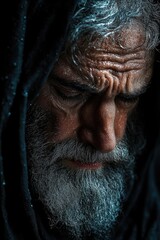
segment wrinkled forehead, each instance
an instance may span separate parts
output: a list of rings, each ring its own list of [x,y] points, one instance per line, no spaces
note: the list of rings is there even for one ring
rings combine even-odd
[[[113,81],[116,79],[120,80],[122,79],[129,78],[132,83],[132,78],[136,79],[136,76],[139,81],[146,79],[145,80],[147,83],[150,79],[151,75],[151,68],[153,60],[153,51],[147,50],[146,45],[145,31],[142,26],[140,22],[135,20],[125,26],[119,31],[111,35],[104,37],[96,35],[91,37],[87,36],[81,36],[72,50],[72,46],[65,52],[62,53],[56,66],[55,67],[55,73],[62,76],[66,79],[71,80],[85,81],[89,84],[96,84],[100,83],[105,82],[109,79]]]
[[[72,41],[71,45],[68,40],[65,46],[65,53],[61,54],[69,59],[68,60],[74,64],[79,63],[79,60],[77,63],[78,58],[82,57],[83,59],[84,54],[86,57],[97,53],[108,53],[112,52],[114,54],[124,55],[131,54],[142,51],[142,50],[147,52],[147,44],[148,42],[147,35],[143,26],[140,20],[134,19],[133,18],[130,22],[125,24],[122,28],[117,31],[112,31],[104,36],[101,35],[95,32],[90,31],[88,34],[81,34],[77,40],[73,43]]]

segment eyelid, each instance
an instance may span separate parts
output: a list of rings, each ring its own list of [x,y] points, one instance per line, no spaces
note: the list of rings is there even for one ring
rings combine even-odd
[[[72,91],[70,93],[68,88],[68,92],[67,90],[65,94],[65,87],[64,85],[62,90],[60,87],[62,87],[62,86],[54,84],[53,87],[59,97],[63,100],[67,102],[68,101],[79,101],[81,100],[82,102],[82,99],[85,99],[85,94],[74,89],[72,90],[74,91],[73,93],[71,88],[70,90]]]
[[[133,99],[138,98],[143,94],[120,94],[116,96],[122,98],[127,99]]]
[[[51,83],[52,84],[56,83],[60,86],[66,87],[66,88],[70,89],[74,89],[75,91],[91,93],[96,93],[98,92],[96,88],[93,86],[92,86],[85,84],[79,82],[66,80],[58,77],[56,76],[52,76],[52,80],[51,78],[49,79]]]
[[[65,92],[71,94],[80,94],[81,92],[73,88],[64,86],[63,85],[55,84],[54,83],[54,87],[58,90],[65,93]]]
[[[120,95],[122,96],[117,95],[116,99],[120,101],[124,102],[128,103],[126,102],[130,103],[134,103],[138,101],[139,100],[139,96],[132,96],[128,97],[124,96]]]
[[[66,96],[68,95],[66,95],[62,92],[57,89],[56,90],[58,94],[62,99],[67,100],[67,99],[70,100],[77,100],[81,98],[82,98],[82,94],[81,93],[73,95],[68,96],[70,95]]]

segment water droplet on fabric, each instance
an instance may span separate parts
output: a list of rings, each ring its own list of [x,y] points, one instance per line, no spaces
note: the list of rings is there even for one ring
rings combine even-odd
[[[27,97],[28,96],[28,92],[26,91],[24,91],[23,94],[24,97]]]
[[[2,184],[4,186],[7,184],[3,181]]]
[[[23,166],[26,167],[28,166],[24,163]],[[23,148],[22,150],[24,150]]]

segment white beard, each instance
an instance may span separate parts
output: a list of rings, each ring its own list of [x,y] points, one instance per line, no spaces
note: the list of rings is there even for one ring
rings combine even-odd
[[[50,143],[45,140],[45,136],[39,131],[37,121],[36,124],[30,124],[27,128],[27,140],[29,159],[29,171],[31,187],[33,192],[45,207],[48,216],[50,227],[53,228],[59,224],[60,224],[66,228],[71,239],[86,239],[90,235],[92,239],[101,240],[105,240],[110,239],[110,233],[121,211],[123,203],[127,196],[127,193],[130,189],[133,183],[134,175],[134,170],[135,154],[131,155],[128,150],[129,148],[126,140],[121,141],[113,151],[109,153],[102,153],[95,150],[91,147],[79,142],[77,139],[70,139],[57,144]],[[63,165],[63,160],[68,158],[69,159],[79,160],[83,162],[103,162],[103,167],[96,170],[82,170],[72,169]],[[46,117],[44,112],[38,121],[46,123]]]

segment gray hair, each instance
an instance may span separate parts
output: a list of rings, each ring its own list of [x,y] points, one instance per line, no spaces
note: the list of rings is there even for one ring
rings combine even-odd
[[[128,24],[134,19],[136,19],[140,21],[144,29],[146,34],[147,48],[152,49],[158,45],[159,41],[160,12],[160,4],[152,0],[91,0],[80,0],[74,14],[72,19],[71,24],[69,31],[69,36],[68,40],[72,45],[76,44],[77,39],[81,36],[85,36],[90,39],[96,34],[97,34],[103,37],[106,37],[113,34],[118,31]]]

